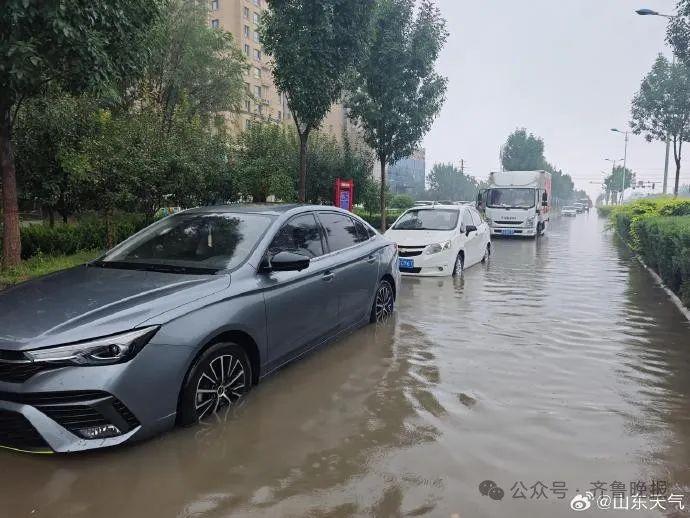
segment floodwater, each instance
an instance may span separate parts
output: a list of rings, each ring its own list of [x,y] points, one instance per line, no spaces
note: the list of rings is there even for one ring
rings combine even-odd
[[[690,504],[690,325],[594,213],[555,220],[548,236],[539,241],[496,240],[490,264],[469,268],[462,279],[405,279],[395,319],[381,327],[370,326],[295,363],[262,383],[223,423],[175,431],[145,443],[110,451],[67,457],[38,457],[0,452],[0,517],[83,517],[368,516],[552,517],[571,515],[570,500],[599,481],[609,490],[612,482],[622,482],[628,492],[631,481],[664,482],[668,493],[684,494],[686,511]],[[660,516],[659,508],[633,510],[597,511],[595,503],[584,515]],[[481,494],[478,485],[488,479],[504,490],[501,501]],[[668,516],[677,516],[678,506],[662,502]]]

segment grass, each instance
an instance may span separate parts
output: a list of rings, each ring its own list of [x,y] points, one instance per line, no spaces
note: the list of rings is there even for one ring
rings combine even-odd
[[[103,252],[94,250],[83,251],[70,255],[65,255],[51,256],[40,254],[23,261],[19,266],[0,270],[0,289],[30,279],[82,264],[91,260],[99,256]]]

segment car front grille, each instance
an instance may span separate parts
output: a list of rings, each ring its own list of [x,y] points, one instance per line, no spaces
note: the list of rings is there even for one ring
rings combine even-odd
[[[497,224],[502,225],[517,226],[521,226],[523,223],[523,221],[505,220],[495,220],[494,223]]]
[[[15,412],[0,409],[0,446],[35,452],[47,452],[52,450],[39,433],[23,415]]]
[[[43,371],[56,369],[62,367],[61,365],[41,363],[32,363],[21,351],[8,351],[0,350],[0,381],[12,383],[23,383],[39,372]]]
[[[96,426],[115,425],[123,433],[129,432],[141,424],[134,414],[118,399],[106,392],[100,391],[65,391],[60,392],[26,393],[22,394],[16,393],[0,392],[0,400],[8,401],[21,404],[31,405],[77,436],[81,436],[80,429]]]
[[[398,252],[400,257],[413,257],[421,255],[426,247],[427,246],[398,246]]]
[[[419,273],[421,272],[421,268],[417,267],[413,268],[406,268],[400,267],[399,270],[403,273]]]

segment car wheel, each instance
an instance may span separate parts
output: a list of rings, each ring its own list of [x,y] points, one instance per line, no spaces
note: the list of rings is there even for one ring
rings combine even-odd
[[[383,278],[378,285],[373,304],[369,321],[379,323],[385,321],[392,315],[394,308],[394,292],[391,283],[387,280]]]
[[[461,275],[464,269],[464,257],[462,253],[459,253],[456,259],[454,267],[452,274],[454,276]]]
[[[213,345],[200,356],[188,374],[181,394],[178,411],[178,422],[183,425],[190,425],[206,419],[232,406],[250,390],[252,377],[250,365],[245,351],[235,343],[219,343]]]
[[[491,247],[490,243],[486,245],[485,253],[482,259],[482,263],[486,263],[490,259],[491,251]]]

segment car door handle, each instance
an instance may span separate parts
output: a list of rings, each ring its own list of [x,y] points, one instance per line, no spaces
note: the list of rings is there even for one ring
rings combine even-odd
[[[375,262],[377,258],[373,255],[372,255],[367,258],[367,263],[371,264]]]
[[[334,278],[334,274],[331,272],[327,272],[322,276],[322,280],[325,282],[331,282]]]

